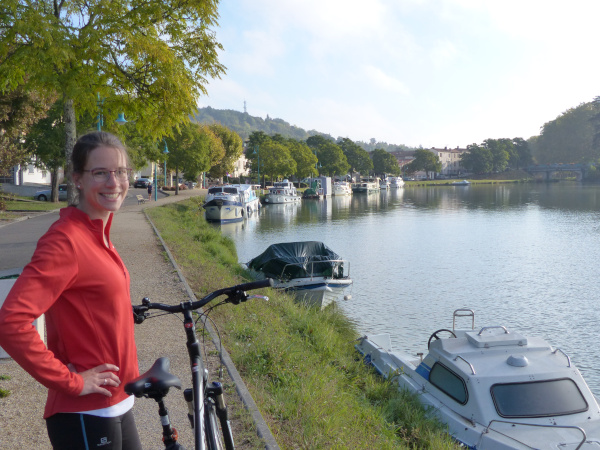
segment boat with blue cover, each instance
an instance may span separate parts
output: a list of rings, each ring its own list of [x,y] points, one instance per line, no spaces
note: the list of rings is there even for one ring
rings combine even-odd
[[[253,271],[259,278],[272,278],[276,281],[273,287],[293,293],[298,301],[321,308],[325,307],[340,297],[345,289],[353,284],[349,274],[350,268],[349,262],[343,259],[321,242],[315,241],[304,241],[273,244],[260,254],[247,263],[247,267]]]

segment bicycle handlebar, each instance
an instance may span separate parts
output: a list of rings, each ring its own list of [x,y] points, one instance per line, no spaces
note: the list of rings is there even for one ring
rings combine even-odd
[[[179,313],[188,310],[195,310],[204,306],[217,297],[224,295],[228,297],[225,301],[229,303],[238,304],[247,300],[248,297],[245,291],[274,286],[272,278],[245,283],[215,291],[196,301],[183,302],[177,305],[169,305],[161,303],[151,303],[148,298],[144,298],[141,305],[133,305],[133,313],[135,322],[138,324],[142,323],[146,317],[145,312],[152,309],[159,310],[171,313]]]

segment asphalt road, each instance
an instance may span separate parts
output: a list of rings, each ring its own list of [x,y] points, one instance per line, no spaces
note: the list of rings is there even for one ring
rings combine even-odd
[[[51,212],[37,215],[26,220],[17,221],[0,227],[0,277],[3,271],[13,271],[13,269],[21,269],[30,261],[40,237],[47,231],[51,224],[57,220],[59,216],[58,210]],[[124,201],[123,206],[137,205],[136,195],[142,195],[147,198],[147,190],[143,188],[135,188],[131,187]],[[168,196],[159,191],[158,194],[158,199]],[[154,192],[151,197],[154,199]]]

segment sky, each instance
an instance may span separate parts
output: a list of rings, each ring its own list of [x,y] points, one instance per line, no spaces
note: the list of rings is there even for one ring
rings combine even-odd
[[[540,134],[541,127],[566,111],[600,95],[597,20],[600,15],[600,2],[591,0],[221,0],[219,4],[219,27],[215,29],[217,39],[224,47],[219,59],[227,68],[226,74],[207,85],[208,95],[201,98],[197,106],[244,111],[244,101],[249,115],[284,119],[292,125],[358,141],[375,140],[412,147],[462,148],[489,138],[527,138]]]

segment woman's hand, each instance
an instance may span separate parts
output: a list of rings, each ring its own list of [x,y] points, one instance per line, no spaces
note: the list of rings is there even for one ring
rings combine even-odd
[[[109,397],[113,396],[111,392],[102,386],[111,386],[115,387],[119,386],[121,382],[118,376],[114,372],[120,371],[118,367],[112,364],[105,363],[96,367],[83,372],[78,372],[72,364],[67,365],[70,371],[81,375],[84,381],[84,386],[79,396],[82,396],[94,393],[98,393]]]

